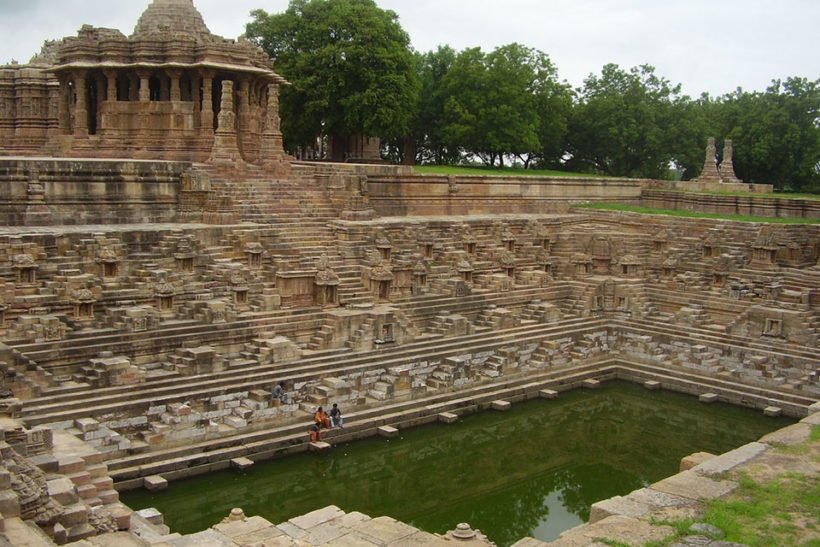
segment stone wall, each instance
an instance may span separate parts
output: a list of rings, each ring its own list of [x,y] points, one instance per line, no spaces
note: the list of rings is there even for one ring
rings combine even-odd
[[[790,217],[815,219],[820,218],[820,200],[774,198],[751,195],[713,195],[688,193],[677,191],[672,191],[645,189],[641,196],[640,205],[652,208],[693,211],[709,213],[731,214],[766,217]]]
[[[172,221],[176,219],[181,175],[191,164],[183,162],[160,162],[8,158],[0,160],[0,223],[6,225],[99,224],[150,223]]]
[[[367,190],[371,207],[381,216],[411,215],[454,215],[477,214],[567,212],[569,205],[591,201],[613,201],[637,203],[641,194],[641,181],[622,179],[515,177],[475,176],[445,176],[417,175],[416,176],[368,177]]]

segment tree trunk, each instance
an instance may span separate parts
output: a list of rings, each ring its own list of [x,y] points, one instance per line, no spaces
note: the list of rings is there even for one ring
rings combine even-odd
[[[405,136],[403,144],[403,153],[402,164],[407,165],[415,165],[416,161],[417,148],[416,141],[412,136]]]

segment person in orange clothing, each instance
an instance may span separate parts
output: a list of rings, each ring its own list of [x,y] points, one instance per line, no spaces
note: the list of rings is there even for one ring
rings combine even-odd
[[[314,420],[317,426],[323,428],[330,429],[331,425],[329,416],[323,409],[320,405],[314,415]]]

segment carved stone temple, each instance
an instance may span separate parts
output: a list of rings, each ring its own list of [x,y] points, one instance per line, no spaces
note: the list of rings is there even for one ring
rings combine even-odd
[[[191,0],[155,0],[142,15],[130,37],[117,30],[83,26],[76,36],[45,44],[43,51],[24,67],[5,66],[0,72],[0,133],[4,154],[47,154],[60,156],[130,158],[205,161],[225,148],[238,151],[238,159],[252,163],[284,157],[278,122],[278,87],[288,83],[272,70],[272,62],[261,49],[245,40],[228,40],[211,33]]]
[[[131,33],[85,26],[76,36],[49,43],[29,63],[0,66],[0,545],[309,545],[331,536],[346,545],[485,545],[489,540],[465,523],[445,535],[429,534],[385,516],[368,517],[331,506],[278,525],[235,508],[225,520],[198,534],[175,535],[156,510],[134,511],[119,501],[119,491],[137,488],[161,489],[183,477],[248,466],[275,455],[308,451],[311,416],[318,405],[344,407],[345,426],[322,437],[329,445],[433,422],[451,423],[463,415],[618,379],[752,407],[769,414],[816,421],[820,391],[820,225],[701,219],[595,210],[575,206],[600,201],[766,217],[820,218],[820,201],[761,197],[772,186],[737,183],[726,152],[719,168],[711,140],[701,183],[625,179],[420,175],[408,168],[367,162],[298,161],[283,152],[277,97],[286,82],[256,45],[210,34],[192,0],[153,0]],[[619,513],[617,497],[592,506],[591,523],[568,533],[584,536],[610,523],[620,542],[634,544],[630,531],[649,527],[655,500],[671,499],[649,486]],[[702,508],[699,485],[713,480],[688,470],[679,480],[701,481],[673,500],[676,508]],[[376,141],[353,137],[344,145],[365,159],[378,153]],[[681,191],[713,187],[746,193],[728,196]],[[765,439],[751,447],[759,452],[773,444]]]

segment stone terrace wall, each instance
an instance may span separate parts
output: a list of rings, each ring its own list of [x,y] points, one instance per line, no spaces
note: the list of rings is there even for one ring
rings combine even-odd
[[[525,213],[566,212],[571,204],[590,201],[615,201],[631,203],[638,203],[641,195],[641,181],[625,179],[530,177],[460,176],[402,176],[384,177],[374,176],[369,178],[366,185],[370,206],[382,216],[414,215],[454,215],[500,213]]]
[[[733,214],[768,217],[820,218],[820,200],[771,198],[751,195],[745,196],[696,194],[677,191],[670,191],[647,189],[642,193],[640,204],[646,207],[676,210],[684,210],[710,213]]]
[[[0,160],[0,225],[105,224],[167,222],[175,220],[176,216],[181,174],[192,166],[186,162],[160,162],[8,158]]]

